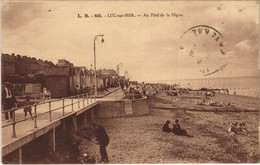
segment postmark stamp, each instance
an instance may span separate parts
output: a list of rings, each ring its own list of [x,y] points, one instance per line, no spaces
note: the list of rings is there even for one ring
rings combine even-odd
[[[206,76],[208,76],[223,70],[226,68],[227,64],[226,60],[225,60],[227,55],[224,49],[224,38],[222,34],[216,29],[210,26],[206,25],[198,25],[190,28],[183,33],[180,38],[181,43],[180,45],[180,49],[183,53],[184,55],[188,55],[192,59],[195,64],[196,62],[196,68],[198,68],[201,75]]]

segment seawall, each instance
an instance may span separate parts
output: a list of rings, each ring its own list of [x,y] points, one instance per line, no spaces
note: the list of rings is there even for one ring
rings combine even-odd
[[[149,108],[147,102],[147,98],[143,98],[139,99],[129,100],[127,99],[115,101],[99,101],[98,108],[97,106],[97,111],[95,112],[95,116],[99,118],[114,117],[115,117],[136,116],[141,115],[149,114]]]

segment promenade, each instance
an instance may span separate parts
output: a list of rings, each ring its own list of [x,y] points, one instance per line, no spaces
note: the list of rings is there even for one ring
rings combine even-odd
[[[13,132],[13,127],[12,122],[2,121],[2,156],[3,156],[20,147],[41,135],[37,133],[45,129],[44,133],[45,132],[52,128],[57,126],[61,124],[61,119],[65,118],[71,115],[76,115],[83,110],[85,111],[93,107],[98,104],[98,101],[107,100],[117,100],[123,97],[123,92],[117,88],[110,88],[102,94],[99,94],[96,99],[90,97],[80,98],[68,98],[64,99],[64,104],[62,99],[58,100],[47,100],[49,101],[44,103],[36,106],[36,111],[37,117],[35,121],[35,118],[31,119],[29,114],[27,114],[27,120],[24,120],[24,113],[23,109],[18,109],[15,113],[15,121],[17,122],[15,125],[16,138],[12,138]],[[33,117],[35,114],[34,106],[32,107]],[[11,146],[12,144],[20,142],[18,144]],[[32,138],[28,135],[33,135]],[[36,136],[32,134],[36,133]],[[24,138],[26,140],[20,140]],[[51,107],[51,112],[49,111]],[[24,142],[25,144],[20,144]],[[17,146],[15,148],[12,146]]]

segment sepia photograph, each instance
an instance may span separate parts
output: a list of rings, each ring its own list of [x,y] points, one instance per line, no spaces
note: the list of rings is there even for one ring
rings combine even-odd
[[[184,0],[144,1],[140,0],[126,1],[77,1],[65,0],[55,1],[41,0],[37,1],[27,0],[1,0],[1,7],[1,163],[6,164],[185,164],[260,163],[260,136],[259,111],[260,107],[259,96],[260,91],[259,80],[260,73],[259,40],[259,0],[239,0],[235,1],[223,0]]]

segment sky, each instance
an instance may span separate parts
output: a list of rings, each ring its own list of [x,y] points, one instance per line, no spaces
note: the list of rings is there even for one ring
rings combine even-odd
[[[259,22],[259,4],[255,1],[165,1],[108,1],[104,2],[92,1],[48,1],[8,2],[2,1],[1,6],[1,53],[13,53],[50,61],[57,63],[58,59],[65,59],[71,62],[76,66],[85,66],[89,68],[94,62],[94,36],[104,34],[104,43],[101,42],[101,37],[96,38],[97,69],[115,69],[120,62],[124,65],[120,68],[121,76],[127,70],[130,75],[131,80],[150,82],[179,79],[230,77],[245,76],[258,76]],[[211,38],[204,34],[195,37],[189,29],[198,25],[206,25],[213,28],[222,34],[221,39],[225,55],[221,55],[218,44]],[[178,17],[151,17],[151,13],[158,14],[174,13],[183,15]],[[104,17],[111,13],[121,14],[132,13],[137,17]],[[225,69],[209,75],[202,74],[202,70],[214,70],[225,64]],[[91,18],[78,18],[78,14],[83,15],[87,13]],[[95,14],[102,14],[102,18],[91,17]],[[202,63],[198,64],[198,59],[203,57]],[[190,54],[190,51],[194,51],[193,58]],[[150,17],[143,17],[144,13]]]

